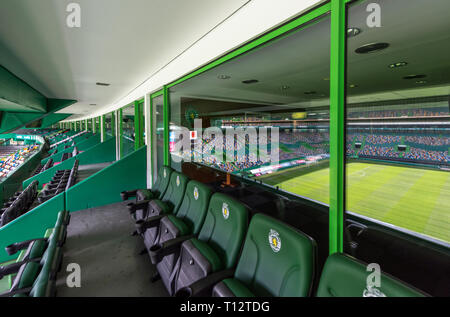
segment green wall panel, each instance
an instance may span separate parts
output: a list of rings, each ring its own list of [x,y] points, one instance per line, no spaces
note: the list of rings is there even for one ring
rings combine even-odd
[[[25,107],[29,109],[28,111],[32,111],[45,112],[47,108],[46,105],[47,98],[1,65],[0,68],[0,98],[7,102],[0,102],[3,110],[17,110],[19,108]]]
[[[58,122],[67,118],[73,114],[65,114],[53,113],[44,118],[43,119],[40,127],[43,128],[48,128],[50,127],[54,124]]]
[[[120,192],[134,188],[146,188],[146,146],[145,146],[107,167],[72,187],[66,193],[66,208],[71,212],[113,203],[121,201]]]

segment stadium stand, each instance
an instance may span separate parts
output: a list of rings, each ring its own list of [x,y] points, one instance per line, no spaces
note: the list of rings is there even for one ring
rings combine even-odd
[[[37,199],[39,203],[42,203],[61,193],[65,191],[75,184],[77,178],[79,161],[76,160],[71,170],[58,170],[54,175],[49,183],[44,186],[43,190],[39,194]]]
[[[411,163],[440,164],[450,165],[450,157],[447,150],[450,145],[450,136],[439,134],[431,134],[425,135],[421,132],[412,133],[391,133],[387,132],[381,133],[351,132],[347,136],[346,152],[348,156],[358,156],[363,158],[384,159],[393,159]],[[307,131],[293,129],[291,130],[281,130],[279,134],[279,157],[280,161],[300,159],[322,155],[329,155],[329,133],[311,129]],[[221,162],[214,153],[215,143],[214,139],[205,138],[202,145],[202,153],[193,152],[193,158],[197,162],[213,166],[223,171],[231,173],[258,167],[265,163],[257,159],[255,153],[251,153],[245,141],[238,138],[234,139],[234,149],[236,159],[232,162],[225,162],[225,157]],[[227,144],[224,136],[222,152],[231,151],[231,147]],[[398,145],[405,145],[407,150],[402,153],[398,150]],[[361,148],[355,148],[354,142],[363,142]],[[238,156],[238,152],[244,148],[245,155]],[[269,135],[267,141],[271,148],[271,140]]]
[[[27,212],[35,199],[37,194],[37,188],[38,182],[34,181],[29,184],[25,190],[21,192],[16,192],[14,196],[9,199],[8,201],[3,204],[3,207],[0,211],[0,227],[5,225]]]
[[[45,164],[44,165],[40,164],[34,173],[34,175],[37,175],[45,171],[53,166],[53,162],[54,163],[52,158],[49,158]]]
[[[0,179],[6,177],[23,163],[29,157],[36,151],[38,150],[39,146],[37,145],[32,145],[30,146],[0,146],[0,157],[2,157],[0,160]]]

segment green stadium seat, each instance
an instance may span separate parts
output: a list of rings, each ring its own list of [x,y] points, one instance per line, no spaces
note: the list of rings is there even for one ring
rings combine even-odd
[[[371,287],[367,285],[367,280],[372,271],[367,271],[367,264],[345,254],[336,253],[329,256],[323,268],[317,292],[317,297],[422,297],[427,295],[420,291],[380,271],[380,287]]]
[[[48,238],[30,240],[14,244],[7,247],[8,253],[13,254],[18,251],[27,248],[25,255],[19,256],[20,260],[12,264],[2,268],[1,278],[7,275],[15,275],[10,290],[1,294],[0,297],[20,297],[29,296],[33,297],[54,296],[55,292],[54,286],[57,272],[61,269],[62,257],[61,243],[65,238],[65,228],[67,217],[67,212],[59,212],[56,224]]]
[[[180,243],[198,234],[205,219],[211,195],[211,190],[205,185],[196,181],[190,181],[187,185],[182,204],[175,215],[169,215],[165,216],[161,219],[158,231],[158,235],[153,246],[147,246],[153,264],[156,264],[159,273],[167,289],[169,289],[170,276],[173,270],[175,264],[179,256],[180,247]]]
[[[161,200],[157,199],[153,199],[147,203],[145,218],[136,221],[136,230],[144,239],[145,245],[149,248],[154,245],[158,232],[158,228],[160,220],[165,215],[172,213],[176,214],[182,203],[186,188],[189,179],[181,173],[177,172],[172,172],[168,186]]]
[[[182,297],[186,296],[186,292],[188,285],[190,290],[195,289],[200,290],[194,295],[210,295],[213,286],[220,281],[224,279],[232,276],[233,270],[235,268],[248,225],[248,211],[244,205],[230,197],[221,193],[214,193],[211,198],[206,217],[198,236],[182,242],[181,246],[180,255],[171,276],[169,294]],[[192,286],[195,282],[196,287]]]
[[[235,297],[269,296],[284,297],[305,297],[311,294],[316,262],[316,243],[312,238],[292,227],[264,214],[255,214],[251,220],[242,253],[233,277],[223,280],[214,286],[212,294],[216,297]]]
[[[136,201],[133,203],[129,203],[128,206],[131,214],[135,220],[137,220],[145,218],[146,211],[145,208],[149,200],[156,199],[162,199],[168,187],[170,179],[173,169],[167,166],[164,166],[159,169],[156,181],[152,189],[138,189],[129,191],[125,191],[121,193],[122,200],[127,200],[132,197],[136,197]]]

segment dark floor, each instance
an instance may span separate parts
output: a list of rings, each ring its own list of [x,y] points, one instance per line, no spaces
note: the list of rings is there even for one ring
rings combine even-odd
[[[66,243],[64,247],[64,257],[62,267],[56,282],[58,297],[123,296],[169,296],[161,280],[151,284],[150,279],[155,271],[155,266],[151,264],[148,255],[138,255],[139,251],[145,247],[141,238],[130,235],[134,228],[133,221],[125,207],[126,202],[88,209],[72,213]],[[69,288],[65,282],[68,275],[66,268],[69,263],[78,263],[81,268],[81,288]]]

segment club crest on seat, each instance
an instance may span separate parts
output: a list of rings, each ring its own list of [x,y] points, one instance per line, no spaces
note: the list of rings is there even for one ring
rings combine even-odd
[[[224,218],[227,219],[229,218],[229,212],[230,214],[229,208],[227,203],[223,203],[222,209],[222,213]]]
[[[271,229],[268,236],[270,246],[274,252],[279,252],[279,251],[281,248],[281,240],[278,232],[272,229]]]
[[[196,201],[197,199],[198,201],[199,194],[197,186],[196,188],[195,186],[193,194]]]

